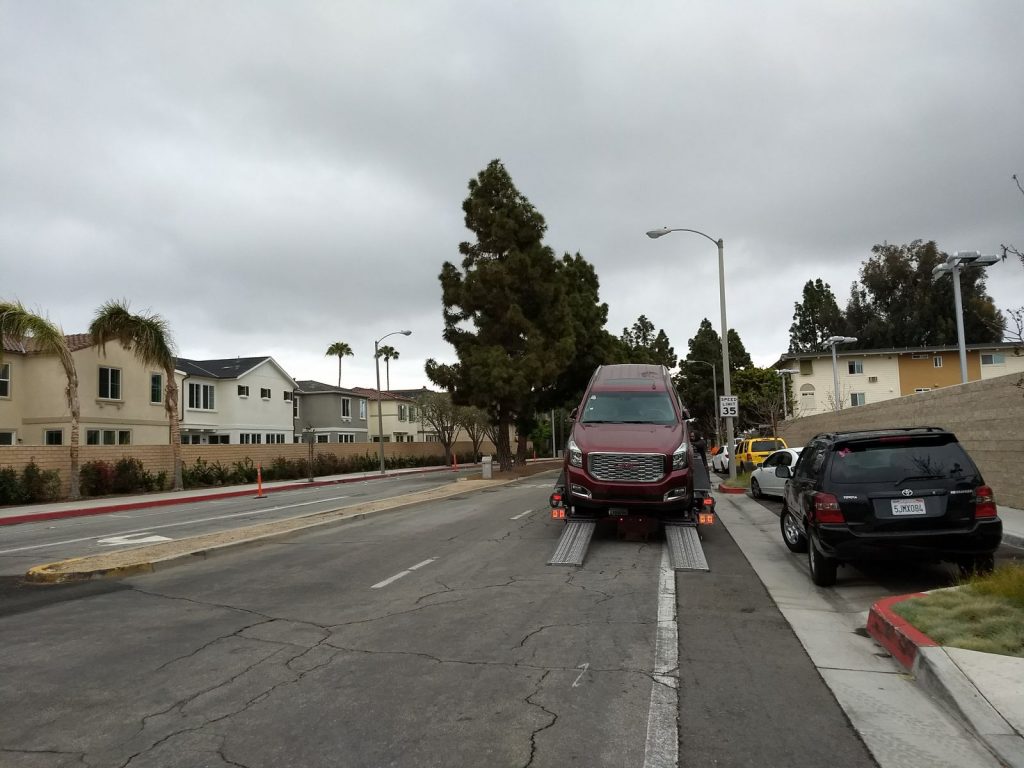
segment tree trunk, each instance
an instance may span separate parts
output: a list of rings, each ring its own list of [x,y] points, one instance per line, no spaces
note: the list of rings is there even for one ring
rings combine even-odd
[[[80,498],[80,404],[78,390],[78,381],[77,374],[73,369],[68,375],[68,399],[71,415],[70,476],[70,500],[76,500]]]
[[[173,461],[172,490],[177,491],[183,490],[183,468],[179,418],[178,413],[178,390],[173,367],[165,369],[166,382],[165,408],[169,418],[169,437],[172,450]]]
[[[500,471],[510,471],[512,468],[512,459],[509,438],[509,429],[511,420],[507,411],[500,407],[498,414],[497,437],[496,445],[498,462]]]
[[[528,436],[522,432],[519,432],[517,436],[517,444],[516,465],[525,467],[527,458],[527,444]]]
[[[340,389],[342,378],[342,357],[339,353],[338,368],[338,383],[337,385]]]

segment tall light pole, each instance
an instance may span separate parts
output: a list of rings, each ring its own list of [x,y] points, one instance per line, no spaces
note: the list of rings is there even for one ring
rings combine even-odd
[[[718,416],[717,399],[717,370],[714,364],[703,360],[685,360],[681,361],[684,365],[695,364],[700,364],[707,365],[711,368],[713,377],[713,408],[716,437],[716,444],[721,445],[721,438],[720,421]]]
[[[954,291],[955,311],[958,336],[959,358],[962,384],[968,382],[965,339],[960,279],[960,272],[962,268],[991,266],[1000,260],[1000,256],[990,255],[982,255],[976,251],[959,251],[948,257],[946,262],[938,265],[933,269],[933,279],[938,280],[943,274],[950,273],[952,277]]]
[[[842,343],[853,343],[857,341],[857,337],[833,336],[824,340],[824,344],[831,346],[833,374],[834,380],[834,400],[833,404],[835,413],[840,410],[840,401],[839,380],[837,362],[836,345]]]
[[[783,410],[783,418],[784,420],[788,418],[788,405],[786,381],[786,375],[793,375],[799,373],[799,370],[793,369],[778,369],[777,372],[780,375],[782,388]]]
[[[731,397],[731,381],[728,342],[728,327],[726,315],[725,275],[724,270],[724,239],[715,239],[701,231],[685,228],[664,228],[664,227],[646,232],[648,237],[656,239],[672,232],[689,232],[702,236],[716,245],[718,250],[721,326],[721,333],[723,376],[723,396]],[[734,435],[734,422],[732,416],[726,416],[727,444],[731,453],[733,451]],[[732,481],[736,479],[735,460],[729,462],[729,476]],[[716,416],[719,411],[716,403]]]
[[[378,427],[380,470],[380,474],[385,474],[385,459],[383,435],[382,404],[382,395],[380,387],[379,364],[379,359],[378,350],[380,342],[392,335],[400,334],[407,336],[411,335],[412,330],[402,330],[389,333],[374,342],[374,355],[376,375],[377,400],[378,410]]]

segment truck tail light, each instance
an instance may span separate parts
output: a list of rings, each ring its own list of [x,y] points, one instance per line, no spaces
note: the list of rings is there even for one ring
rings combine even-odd
[[[988,486],[979,486],[975,492],[975,518],[995,518],[997,515],[997,510],[992,489]]]
[[[819,523],[844,523],[845,519],[841,510],[836,496],[828,493],[818,492],[813,496],[814,513],[813,511],[814,520]]]

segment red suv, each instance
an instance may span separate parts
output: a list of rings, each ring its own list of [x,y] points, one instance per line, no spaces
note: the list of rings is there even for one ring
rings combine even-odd
[[[693,460],[685,413],[668,371],[664,366],[629,364],[600,366],[592,377],[580,406],[573,413],[573,425],[565,453],[564,488],[567,517],[588,518],[613,516],[644,515],[661,520],[688,518],[692,513],[694,495]]]

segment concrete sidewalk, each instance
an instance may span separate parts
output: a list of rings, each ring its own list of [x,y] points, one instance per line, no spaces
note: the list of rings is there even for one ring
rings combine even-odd
[[[165,492],[86,499],[0,508],[0,526],[60,518],[83,516],[236,497],[257,496],[257,484],[248,484],[194,489],[176,492]],[[307,480],[292,480],[265,482],[261,486],[264,494],[282,491],[389,478],[415,474],[445,472],[459,476],[466,476],[467,472],[480,473],[480,465],[464,465],[457,473],[447,466],[389,470],[383,475],[378,471],[318,477],[311,483]]]

